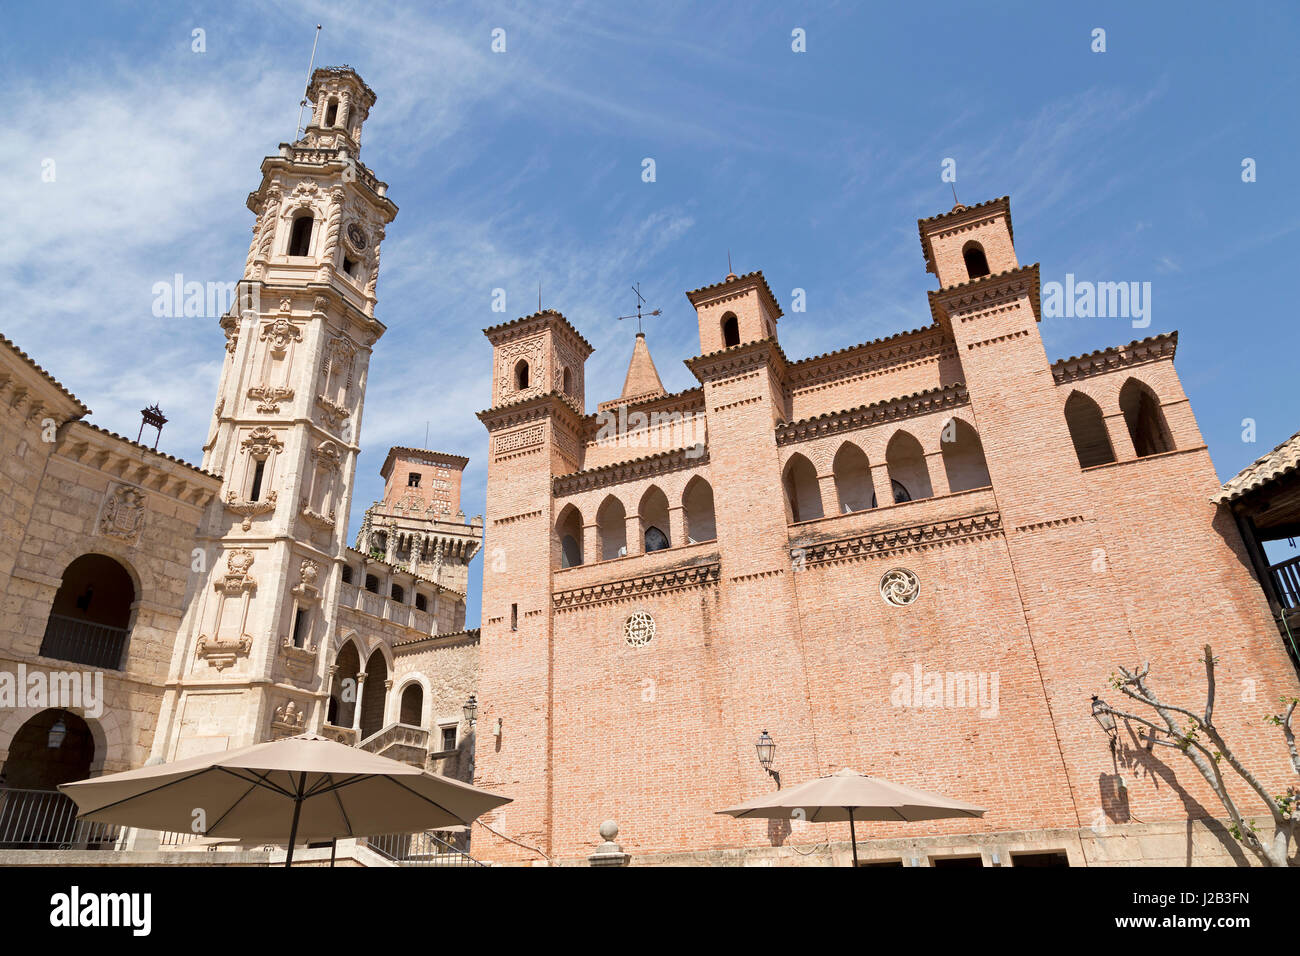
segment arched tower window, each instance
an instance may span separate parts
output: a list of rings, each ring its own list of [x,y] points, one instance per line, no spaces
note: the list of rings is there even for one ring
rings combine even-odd
[[[979,242],[972,240],[963,245],[962,253],[968,275],[972,279],[988,275],[990,270],[983,247]]]
[[[732,347],[740,344],[740,336],[737,318],[734,313],[728,312],[722,318],[721,323],[724,347]]]
[[[597,527],[601,551],[600,560],[608,560],[626,555],[626,511],[620,500],[610,495],[601,505],[597,513]]]
[[[1110,463],[1116,460],[1102,412],[1098,404],[1088,396],[1078,391],[1073,391],[1065,403],[1065,414],[1067,425],[1081,468]]]
[[[569,368],[565,367],[562,372],[562,390],[565,395],[572,395],[572,377]]]
[[[907,500],[918,500],[932,497],[933,493],[927,463],[920,443],[913,435],[901,430],[891,438],[886,453],[887,470],[892,481],[896,481],[904,487],[905,493],[911,492]],[[901,503],[896,496],[895,503]]]
[[[658,487],[652,486],[642,497],[639,509],[639,514],[643,531],[644,553],[670,548],[668,504],[666,496]]]
[[[845,442],[838,450],[833,460],[833,468],[834,480],[842,512],[847,513],[869,509],[874,506],[873,494],[874,490],[867,456],[858,446],[850,442]]]
[[[980,439],[974,427],[962,419],[954,418],[946,422],[940,436],[941,457],[948,483],[950,494],[989,486],[991,481]]]
[[[338,106],[339,106],[337,97],[332,97],[328,102],[325,117],[325,121],[324,125],[327,127],[333,127],[337,123]]]
[[[529,388],[529,369],[528,362],[524,359],[520,359],[516,364],[514,370],[514,386],[516,390],[523,390]]]
[[[790,459],[783,472],[783,483],[792,522],[797,522],[817,519],[823,517],[823,510],[815,468],[808,459],[796,453]]]
[[[134,583],[125,568],[112,558],[99,554],[85,554],[76,559],[66,568],[51,608],[40,650],[41,656],[113,670],[121,669],[127,642],[132,607],[136,599]]]
[[[1137,457],[1144,457],[1174,450],[1174,446],[1158,401],[1148,386],[1136,379],[1130,379],[1122,388],[1120,394],[1120,405]]]
[[[288,256],[304,257],[309,255],[314,221],[313,215],[309,212],[296,218],[293,222],[288,250]]]
[[[715,540],[717,536],[714,506],[714,497],[710,484],[702,477],[695,475],[688,484],[683,495],[683,507],[688,543],[694,543]]]
[[[581,514],[575,506],[569,504],[562,512],[556,529],[560,544],[560,568],[568,568],[583,565],[583,530]]]

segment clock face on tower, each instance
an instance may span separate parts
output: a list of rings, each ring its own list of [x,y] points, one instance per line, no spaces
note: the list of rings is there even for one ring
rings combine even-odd
[[[351,223],[347,228],[347,237],[350,243],[359,251],[366,248],[368,241],[366,233],[358,223]]]

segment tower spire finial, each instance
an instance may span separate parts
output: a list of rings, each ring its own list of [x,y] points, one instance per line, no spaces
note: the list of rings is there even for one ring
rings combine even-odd
[[[732,265],[730,250],[728,249],[727,253],[728,263],[728,273],[726,277],[727,281],[735,280],[737,277],[734,272]]]

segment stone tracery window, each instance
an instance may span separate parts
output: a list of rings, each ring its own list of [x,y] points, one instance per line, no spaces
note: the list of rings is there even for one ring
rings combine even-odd
[[[655,637],[657,629],[655,619],[646,611],[636,611],[625,620],[623,629],[625,642],[628,646],[637,647],[645,646]]]

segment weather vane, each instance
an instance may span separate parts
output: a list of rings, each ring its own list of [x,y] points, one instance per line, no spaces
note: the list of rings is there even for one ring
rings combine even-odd
[[[643,334],[642,323],[642,318],[662,315],[659,309],[643,313],[643,307],[647,301],[639,290],[639,282],[632,287],[637,299],[636,312],[632,314],[616,317],[620,320],[636,318],[638,322],[638,335]]]

